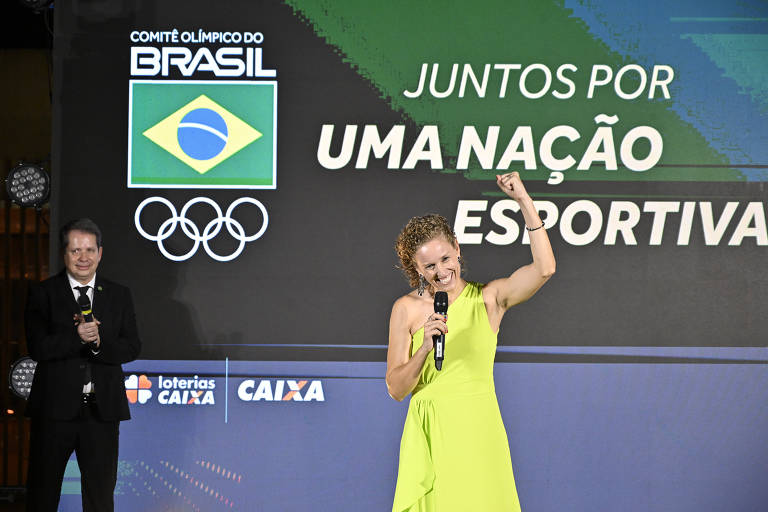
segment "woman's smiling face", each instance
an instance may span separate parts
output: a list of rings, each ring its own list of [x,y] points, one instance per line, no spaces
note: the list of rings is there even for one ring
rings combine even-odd
[[[422,245],[416,252],[413,258],[418,270],[435,291],[448,291],[453,289],[460,281],[461,267],[459,261],[460,251],[458,246],[450,243],[442,236],[438,236]]]

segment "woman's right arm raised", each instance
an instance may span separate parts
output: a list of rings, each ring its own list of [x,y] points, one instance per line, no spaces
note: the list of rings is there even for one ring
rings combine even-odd
[[[398,401],[402,401],[415,387],[427,356],[432,349],[431,339],[427,341],[410,357],[411,337],[408,325],[407,295],[397,300],[393,306],[390,318],[389,335],[389,341],[387,357],[386,385],[390,396]]]

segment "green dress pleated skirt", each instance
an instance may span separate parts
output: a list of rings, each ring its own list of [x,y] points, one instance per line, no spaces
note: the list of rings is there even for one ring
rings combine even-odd
[[[445,358],[441,372],[435,369],[433,357],[428,357],[411,398],[401,440],[398,476],[392,512],[504,512],[521,511],[515,485],[507,437],[496,399],[493,372],[497,335],[491,330],[482,295],[482,285],[470,281],[448,310]],[[412,335],[412,354],[423,343],[423,329]]]

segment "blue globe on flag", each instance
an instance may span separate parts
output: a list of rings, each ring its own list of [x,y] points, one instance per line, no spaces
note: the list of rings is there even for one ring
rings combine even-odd
[[[209,160],[220,154],[226,146],[228,138],[228,130],[227,125],[223,117],[213,110],[206,108],[198,108],[187,113],[182,119],[178,126],[177,138],[182,151],[191,158],[198,160]]]

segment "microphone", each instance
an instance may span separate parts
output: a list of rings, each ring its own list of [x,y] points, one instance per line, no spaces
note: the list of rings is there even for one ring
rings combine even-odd
[[[434,349],[434,356],[435,366],[438,371],[441,370],[444,357],[445,334],[442,333],[438,335],[433,335]],[[446,315],[448,307],[448,296],[446,292],[442,291],[436,291],[434,298],[434,310],[436,314]]]
[[[80,307],[84,322],[93,322],[93,315],[91,302],[86,293],[81,293],[77,300],[79,307]],[[97,351],[96,343],[95,340],[87,343],[91,350]]]
[[[93,318],[91,302],[86,293],[81,293],[78,298],[77,302],[80,307],[83,318],[85,322],[92,322]]]

